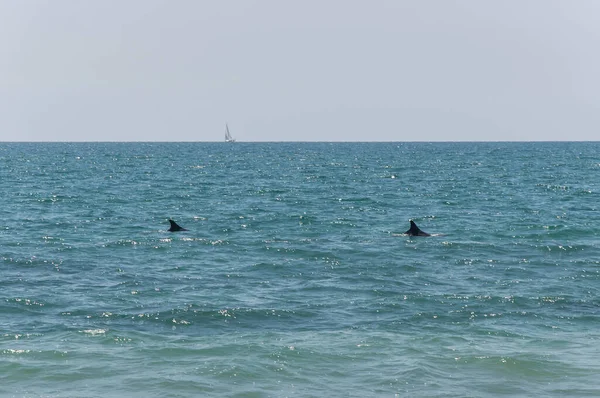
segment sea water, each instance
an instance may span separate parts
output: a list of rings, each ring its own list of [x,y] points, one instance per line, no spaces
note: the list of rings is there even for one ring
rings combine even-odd
[[[0,153],[0,397],[287,397],[395,397],[600,396],[600,143],[2,143]],[[406,237],[410,218],[433,237]],[[168,233],[170,217],[189,231]]]

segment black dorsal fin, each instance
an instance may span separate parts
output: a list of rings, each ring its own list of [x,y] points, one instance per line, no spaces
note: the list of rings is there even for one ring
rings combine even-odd
[[[404,233],[410,236],[429,236],[431,235],[421,230],[416,224],[413,220],[410,220],[410,229]]]
[[[171,219],[169,219],[170,227],[168,231],[171,232],[182,231],[186,231],[188,230],[180,226],[174,221]]]

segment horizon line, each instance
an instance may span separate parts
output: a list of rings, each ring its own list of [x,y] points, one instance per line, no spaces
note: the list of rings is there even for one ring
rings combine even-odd
[[[324,140],[314,141],[239,141],[232,142],[218,141],[203,141],[181,140],[167,141],[160,140],[152,141],[134,140],[112,141],[108,140],[104,141],[86,140],[69,141],[65,140],[49,141],[38,140],[26,141],[6,141],[0,140],[0,144],[17,143],[23,144],[44,143],[50,144],[53,143],[212,143],[219,143],[227,145],[263,143],[331,143],[329,144],[342,143],[587,143],[600,142],[600,140],[454,140],[456,141],[448,140],[422,141],[418,140],[402,141],[385,140],[359,141],[328,141]]]

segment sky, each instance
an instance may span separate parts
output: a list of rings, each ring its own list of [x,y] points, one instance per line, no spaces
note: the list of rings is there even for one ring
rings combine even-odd
[[[527,0],[295,0],[113,0],[91,1],[65,0],[0,0],[0,141],[223,141],[226,122],[237,141],[531,141],[600,140],[600,0]]]

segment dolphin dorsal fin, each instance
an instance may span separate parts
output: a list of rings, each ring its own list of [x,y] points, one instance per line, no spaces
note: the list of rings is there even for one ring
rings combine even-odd
[[[169,219],[170,227],[168,231],[170,232],[183,231],[187,231],[186,229],[180,226],[174,221],[171,219]]]
[[[410,220],[410,229],[404,233],[410,236],[429,236],[431,235],[421,230],[416,224],[413,220]]]

